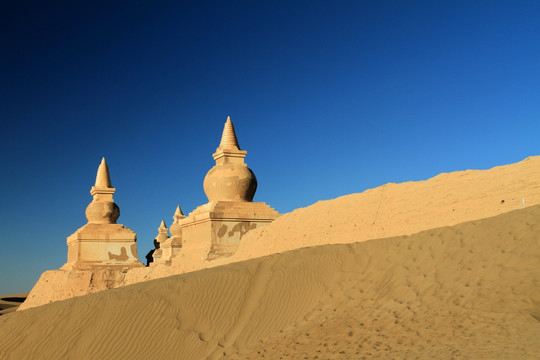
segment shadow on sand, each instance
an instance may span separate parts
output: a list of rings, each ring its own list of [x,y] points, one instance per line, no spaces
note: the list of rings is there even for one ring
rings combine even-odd
[[[26,300],[28,293],[22,293],[18,294],[14,294],[10,295],[0,296],[0,316],[8,313],[16,311],[19,306]]]

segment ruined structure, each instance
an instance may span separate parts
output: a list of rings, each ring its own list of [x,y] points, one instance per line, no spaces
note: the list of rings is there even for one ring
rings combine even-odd
[[[76,269],[89,269],[104,268],[122,270],[143,266],[139,261],[137,256],[136,233],[124,226],[116,223],[120,215],[120,208],[114,203],[113,196],[115,190],[112,186],[108,167],[104,157],[98,169],[95,183],[90,192],[94,198],[85,211],[88,223],[67,238],[68,252],[67,262],[62,268],[63,270]]]
[[[155,249],[153,253],[153,264],[155,265],[162,257],[163,250],[161,246],[169,237],[168,233],[168,229],[165,224],[164,220],[162,220],[158,229],[158,234],[154,240],[154,243]]]
[[[168,230],[163,220],[158,230],[158,234],[154,241],[155,248],[147,256],[148,264],[157,265],[169,265],[185,244],[191,249],[200,249],[208,255],[202,260],[210,260],[223,256],[229,256],[234,253],[241,239],[248,231],[272,222],[279,214],[263,202],[252,202],[257,188],[257,180],[254,173],[247,166],[244,161],[247,151],[241,149],[229,116],[224,127],[220,143],[213,156],[216,163],[208,172],[204,180],[203,187],[209,202],[198,207],[186,218],[178,205],[174,215],[171,230],[172,237],[169,237]],[[95,186],[91,188],[91,194],[94,198],[86,210],[87,224],[68,237],[68,261],[61,269],[83,269],[106,268],[116,270],[142,266],[137,257],[136,233],[124,226],[116,223],[121,211],[112,199],[116,188],[112,187],[108,168],[104,157],[98,169]]]
[[[170,265],[173,257],[178,254],[182,247],[182,232],[181,227],[179,221],[185,217],[180,208],[178,205],[173,216],[173,222],[169,230],[172,236],[165,239],[159,242],[159,249],[154,250],[154,254],[158,253],[157,257],[153,255],[154,265],[161,264]]]
[[[161,222],[154,243],[155,248],[146,255],[149,267],[144,267],[137,257],[136,233],[124,226],[116,223],[121,212],[113,199],[114,189],[111,184],[108,166],[103,158],[98,170],[95,183],[90,192],[94,199],[85,210],[88,223],[67,238],[68,252],[68,261],[61,269],[44,272],[19,310],[60,300],[160,277],[167,276],[206,267],[210,260],[231,255],[235,252],[242,238],[248,231],[271,223],[279,214],[263,202],[253,202],[257,184],[256,177],[243,161],[248,152],[240,149],[232,122],[227,117],[220,144],[213,156],[216,164],[207,172],[203,185],[209,202],[198,207],[186,218],[178,205],[174,214],[169,236],[165,221]]]
[[[209,202],[197,208],[184,219],[179,220],[182,240],[185,244],[194,247],[209,248],[207,261],[223,256],[230,256],[235,252],[242,237],[248,231],[270,223],[280,214],[263,202],[252,202],[257,188],[257,181],[254,173],[247,166],[244,161],[247,151],[241,150],[230,117],[228,117],[223,130],[220,144],[213,155],[216,165],[209,170],[204,180],[204,190]]]

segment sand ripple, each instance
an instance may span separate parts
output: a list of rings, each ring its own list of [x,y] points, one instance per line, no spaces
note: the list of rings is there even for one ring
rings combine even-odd
[[[0,317],[0,359],[277,359],[281,357],[293,359],[360,359],[364,358],[525,359],[535,358],[540,351],[540,206],[536,206],[486,219],[425,231],[418,234],[356,243],[316,246],[191,273],[164,278],[58,302]]]

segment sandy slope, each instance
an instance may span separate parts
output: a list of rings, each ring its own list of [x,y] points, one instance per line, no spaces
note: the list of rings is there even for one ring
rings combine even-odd
[[[540,204],[540,156],[534,156],[514,164],[498,166],[488,170],[469,170],[440,174],[428,180],[415,182],[391,183],[361,193],[348,195],[327,201],[321,201],[311,206],[296,210],[279,218],[269,227],[250,232],[243,238],[234,260],[245,259],[308,246],[336,243],[347,243],[380,238],[413,234],[425,230],[493,216],[521,208],[523,198],[526,206]]]
[[[188,240],[178,256],[173,259],[173,266],[135,269],[127,274],[125,282],[129,284],[160,277],[254,258],[308,246],[356,242],[394,236],[409,235],[425,230],[493,216],[521,208],[523,198],[526,206],[540,204],[540,156],[533,156],[517,163],[496,167],[486,170],[468,170],[441,174],[424,181],[386,184],[376,188],[326,201],[320,201],[308,207],[297,209],[276,219],[271,225],[251,231],[243,237],[237,252],[231,257],[208,262],[203,260],[208,255],[197,246],[191,247]]]
[[[17,294],[13,294],[0,296],[0,315],[3,315],[12,312],[16,311],[20,304],[25,300],[29,293],[19,293]]]
[[[91,274],[87,272],[55,270],[45,272],[32,290],[27,300],[19,309],[24,309],[88,293],[101,291],[106,289],[249,259],[308,246],[341,243],[348,243],[393,236],[412,234],[429,229],[497,215],[522,207],[522,197],[526,206],[540,204],[540,156],[534,156],[517,163],[493,168],[488,170],[471,170],[442,174],[424,181],[389,184],[357,194],[348,195],[329,201],[321,201],[309,207],[298,209],[280,217],[270,225],[250,232],[243,237],[238,250],[234,256],[205,262],[209,248],[189,239],[185,239],[182,251],[173,260],[172,266],[160,266],[132,269],[127,274],[119,273],[111,277],[106,270]]]
[[[10,359],[239,359],[320,358],[357,359],[381,356],[388,358],[449,358],[534,359],[540,351],[540,205],[486,219],[427,231],[411,236],[360,242],[355,244],[318,246],[186,274],[151,281],[58,302],[0,317],[0,359]]]

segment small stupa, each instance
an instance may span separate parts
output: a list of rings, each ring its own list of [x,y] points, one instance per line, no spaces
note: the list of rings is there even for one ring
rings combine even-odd
[[[241,239],[248,231],[271,223],[280,214],[263,202],[252,202],[257,188],[257,180],[252,170],[248,168],[244,161],[247,151],[241,150],[238,141],[231,118],[228,117],[224,126],[220,144],[213,156],[216,164],[208,172],[204,180],[203,187],[209,202],[197,208],[187,217],[179,221],[182,230],[181,235],[184,243],[192,246],[209,247],[208,260],[223,256],[230,256],[235,252]]]
[[[120,215],[120,209],[114,201],[113,196],[115,189],[111,184],[108,166],[103,158],[97,172],[95,184],[91,189],[90,194],[94,197],[85,212],[88,223],[67,238],[68,252],[67,262],[61,269],[93,269],[98,268],[121,269],[143,266],[138,259],[137,254],[136,233],[124,226],[116,223]]]
[[[161,264],[170,265],[172,259],[175,255],[179,253],[182,247],[182,232],[181,227],[179,221],[185,217],[181,209],[178,205],[173,216],[173,222],[170,227],[171,238],[169,237],[159,243],[159,253],[156,258],[155,254],[158,250],[155,250],[153,258],[153,264],[156,265]]]
[[[162,258],[163,252],[162,245],[169,237],[168,233],[168,229],[164,221],[165,220],[162,220],[158,229],[158,234],[154,240],[154,243],[155,249],[152,255],[153,260],[152,264],[154,265]]]

